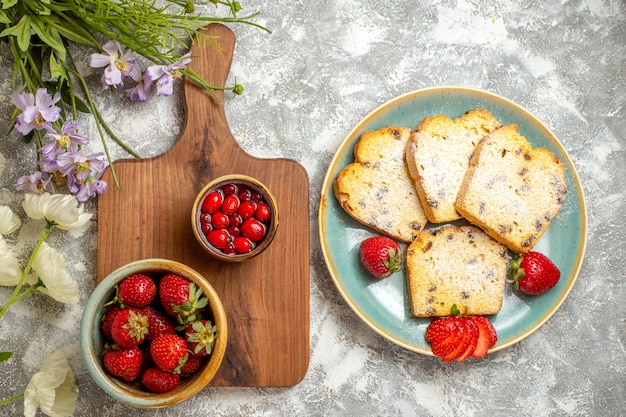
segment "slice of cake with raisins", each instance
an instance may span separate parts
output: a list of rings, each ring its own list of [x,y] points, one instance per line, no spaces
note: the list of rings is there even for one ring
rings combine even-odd
[[[442,223],[456,220],[461,217],[455,208],[456,199],[464,177],[469,165],[469,161],[476,146],[482,138],[500,126],[499,122],[489,111],[482,109],[474,109],[453,120],[444,115],[440,115],[424,118],[415,129],[407,147],[406,154],[407,163],[411,176],[415,182],[415,187],[428,220],[433,223]]]
[[[454,304],[463,315],[492,315],[501,311],[505,285],[508,261],[508,249],[493,239],[477,227],[469,225],[460,226],[446,225],[434,230],[425,230],[418,234],[413,242],[407,247],[405,265],[409,301],[412,313],[417,317],[428,317],[449,316]]]
[[[427,225],[427,220],[417,195],[405,161],[405,150],[412,134],[410,128],[389,126],[376,130],[363,133],[354,149],[354,162],[348,165],[341,170],[333,183],[334,194],[341,206],[348,214],[361,223],[398,241],[409,243]]]
[[[564,164],[551,152],[544,148],[532,148],[525,137],[519,133],[517,125],[508,125],[500,128],[486,136],[476,147],[456,201],[456,209],[464,217],[516,253],[526,253],[534,247],[564,204],[567,189]]]

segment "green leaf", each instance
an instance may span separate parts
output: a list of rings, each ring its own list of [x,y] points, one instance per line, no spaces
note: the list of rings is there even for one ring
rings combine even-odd
[[[58,52],[60,57],[64,57],[66,52],[65,47],[61,38],[61,37],[56,29],[47,25],[44,25],[44,22],[39,18],[33,15],[30,20],[30,26],[37,36],[46,44]]]
[[[86,113],[92,113],[88,105],[84,103],[81,99],[74,95],[73,98],[70,91],[69,86],[65,80],[61,85],[59,91],[61,95],[62,101],[66,103],[71,106],[74,105],[79,112]]]
[[[50,55],[49,61],[50,65],[50,72],[51,78],[56,79],[58,78],[61,82],[67,77],[67,75],[64,68],[58,63],[55,55],[53,51]]]
[[[0,24],[10,24],[11,22],[11,20],[3,10],[0,10]]]
[[[27,51],[30,44],[30,38],[32,34],[29,21],[30,21],[29,15],[24,15],[17,24],[4,30],[5,31],[0,32],[0,37],[10,36],[14,36],[17,41],[19,49],[23,52]]]
[[[0,352],[0,362],[1,362],[5,361],[9,359],[13,356],[13,352]]]
[[[18,0],[2,0],[2,9],[7,9],[13,6],[17,3]]]

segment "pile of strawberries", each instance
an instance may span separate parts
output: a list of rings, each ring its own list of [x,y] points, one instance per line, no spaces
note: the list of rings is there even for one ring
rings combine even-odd
[[[202,289],[179,275],[171,274],[155,277],[142,274],[134,274],[123,279],[116,288],[116,296],[106,304],[101,324],[101,330],[106,341],[103,356],[104,367],[112,375],[129,382],[137,381],[150,392],[167,392],[179,385],[181,379],[190,377],[199,369],[211,353],[218,335],[218,329],[211,321],[210,312],[207,308],[208,301],[202,294]]]

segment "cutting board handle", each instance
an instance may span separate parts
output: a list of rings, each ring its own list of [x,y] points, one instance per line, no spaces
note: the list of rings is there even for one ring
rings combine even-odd
[[[238,146],[231,134],[223,134],[230,131],[226,119],[223,103],[224,92],[220,90],[214,91],[220,100],[212,96],[210,92],[189,79],[185,79],[183,88],[185,112],[186,116],[182,134],[174,147],[186,149],[192,148],[203,140],[211,140],[210,147],[214,150],[226,147],[231,149]],[[229,28],[222,24],[214,23],[200,30],[196,36],[190,49],[193,59],[189,67],[192,69],[210,85],[220,88],[224,87],[229,73],[235,46],[235,35]],[[201,127],[203,138],[196,137],[200,132],[197,127]],[[189,122],[193,120],[194,128],[190,128]]]

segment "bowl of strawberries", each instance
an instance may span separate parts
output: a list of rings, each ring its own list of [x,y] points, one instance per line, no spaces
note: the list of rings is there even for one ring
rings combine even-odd
[[[204,250],[218,259],[229,262],[240,262],[251,258],[262,252],[271,242],[277,230],[278,224],[278,206],[275,198],[267,187],[257,179],[241,174],[229,174],[215,179],[204,186],[197,195],[192,208],[191,217],[192,229],[197,240]]]
[[[80,339],[83,359],[92,378],[110,397],[139,408],[161,408],[185,401],[199,392],[213,379],[224,357],[228,335],[226,314],[218,294],[205,277],[190,267],[175,261],[163,259],[146,259],[132,262],[115,270],[98,284],[86,303],[81,322]]]

